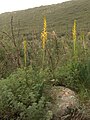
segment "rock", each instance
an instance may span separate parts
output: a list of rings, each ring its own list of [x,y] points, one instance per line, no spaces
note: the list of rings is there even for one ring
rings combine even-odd
[[[53,88],[52,86],[50,93],[49,93],[52,100],[51,110],[53,114],[53,116],[52,120],[71,120],[71,117],[73,118],[72,120],[77,120],[75,119],[80,120],[84,120],[82,115],[79,111],[78,113],[79,103],[79,101],[76,94],[75,93],[75,92],[67,88],[59,86],[54,86]],[[75,118],[77,117],[80,119]]]

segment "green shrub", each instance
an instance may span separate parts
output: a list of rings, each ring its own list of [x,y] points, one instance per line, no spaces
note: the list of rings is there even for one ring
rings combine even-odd
[[[17,72],[16,72],[12,74],[6,79],[1,80],[0,83],[0,119],[5,120],[38,120],[46,120],[47,115],[46,115],[48,112],[46,105],[47,104],[47,100],[44,94],[43,90],[44,88],[43,75],[42,71],[40,74],[37,70],[37,73],[34,73],[34,70],[31,68],[30,68],[26,71],[22,69],[18,69]],[[27,75],[26,73],[27,71]]]
[[[75,64],[75,62],[71,62],[67,64],[64,65],[66,66],[63,66],[57,69],[55,72],[56,76],[55,74],[57,80],[56,83],[56,84],[61,85],[65,85],[65,86],[70,88],[76,91],[79,91],[82,85],[83,86],[87,89],[90,89],[89,87],[90,81],[90,74],[89,76],[90,70],[90,63],[87,59],[87,61],[80,62],[76,62]]]

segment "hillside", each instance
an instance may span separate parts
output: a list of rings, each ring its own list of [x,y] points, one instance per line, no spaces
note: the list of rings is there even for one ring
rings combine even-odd
[[[62,34],[66,32],[70,32],[73,24],[73,20],[76,19],[77,21],[78,30],[85,31],[90,31],[90,13],[89,15],[90,9],[90,0],[71,0],[73,1],[65,2],[60,4],[45,6],[38,7],[30,9],[19,11],[6,13],[0,14],[0,31],[6,31],[10,32],[10,26],[11,16],[13,16],[13,20],[14,30],[17,31],[18,31],[19,28],[21,34],[30,33],[34,30],[38,33],[39,32],[42,30],[43,20],[43,18],[44,14],[47,18],[48,31],[56,31],[56,33]]]
[[[73,0],[71,1],[62,3],[62,4],[51,5],[47,6],[43,6],[25,10],[11,12],[0,14],[0,120],[62,120],[90,120],[90,31],[90,0]]]

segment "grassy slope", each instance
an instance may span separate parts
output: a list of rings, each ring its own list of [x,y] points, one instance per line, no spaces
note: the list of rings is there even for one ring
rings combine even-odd
[[[47,6],[43,6],[31,9],[24,10],[15,12],[8,13],[4,13],[0,15],[0,31],[10,31],[10,20],[12,15],[14,18],[14,28],[17,32],[18,27],[20,30],[21,34],[26,33],[28,33],[32,31],[32,30],[36,30],[37,33],[41,31],[42,30],[43,20],[43,16],[46,15],[47,17],[48,31],[50,31],[54,30],[58,33],[63,33],[72,31],[71,30],[71,28],[73,24],[73,20],[76,19],[78,24],[78,29],[83,31],[90,31],[90,13],[89,15],[90,9],[90,0],[74,0],[60,4],[53,5]]]

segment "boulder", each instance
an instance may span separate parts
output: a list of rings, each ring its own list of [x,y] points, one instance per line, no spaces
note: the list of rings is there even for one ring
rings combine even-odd
[[[52,120],[87,120],[85,119],[84,119],[82,114],[79,109],[79,101],[77,96],[76,93],[68,88],[67,88],[60,86],[55,86],[51,88],[50,93],[49,92],[51,99],[51,104],[52,102],[51,107],[52,108],[50,108],[52,112],[53,115]]]

